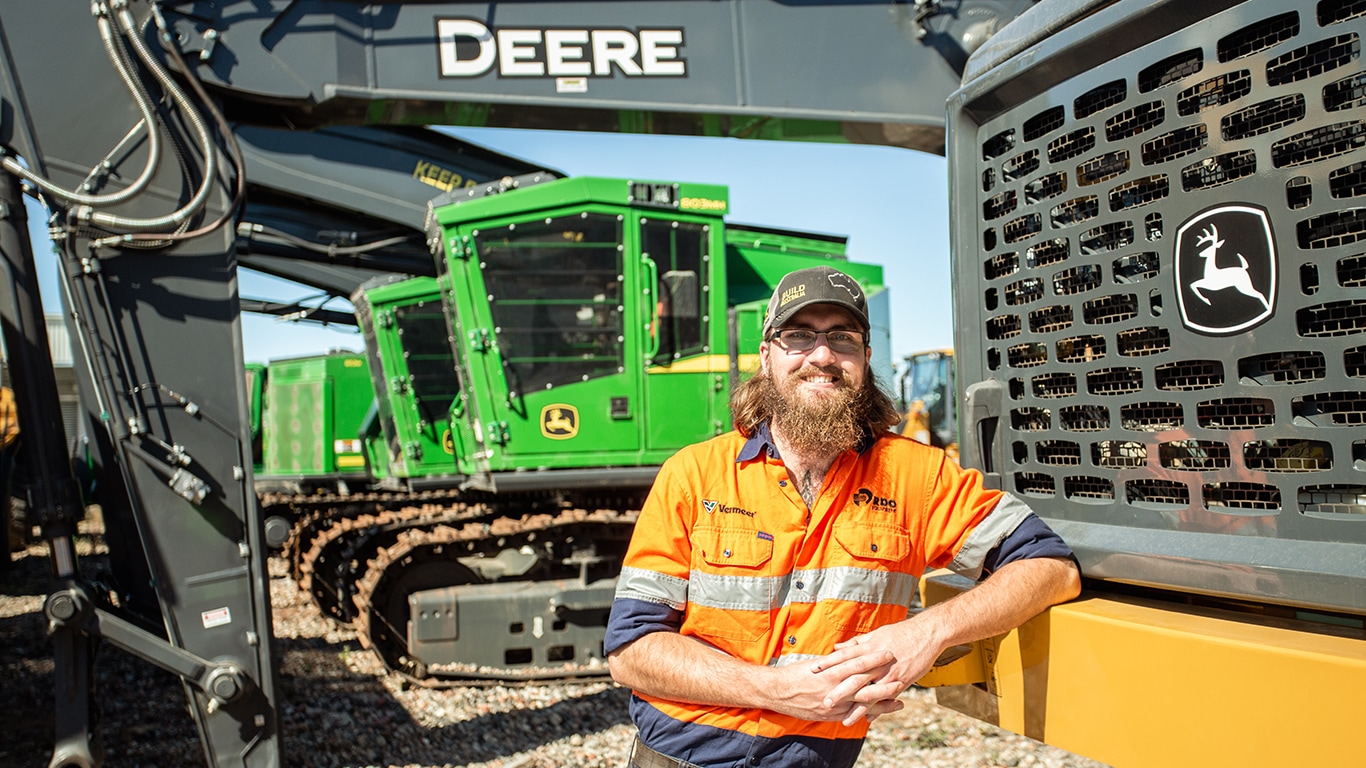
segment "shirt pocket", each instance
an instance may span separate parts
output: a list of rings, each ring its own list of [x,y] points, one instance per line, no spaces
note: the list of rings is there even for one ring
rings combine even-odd
[[[822,609],[832,624],[852,634],[864,633],[883,625],[904,619],[913,596],[917,580],[910,572],[911,537],[901,526],[849,521],[835,526],[834,537],[840,550],[841,567],[833,568],[828,563],[826,572],[827,590],[822,590]]]
[[[694,529],[691,536],[695,560],[690,577],[688,614],[684,626],[704,638],[739,641],[754,641],[766,637],[771,630],[775,593],[774,577],[769,573],[774,547],[773,539],[753,529],[702,527]]]
[[[905,530],[896,525],[867,523],[861,521],[836,524],[834,537],[842,549],[862,566],[881,569],[894,568],[909,557],[911,549],[911,538]]]

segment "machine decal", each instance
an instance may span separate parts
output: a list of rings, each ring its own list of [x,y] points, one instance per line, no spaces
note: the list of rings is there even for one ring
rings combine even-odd
[[[724,200],[717,200],[708,198],[696,197],[683,197],[680,203],[680,207],[687,210],[722,211],[726,211],[728,203]]]
[[[415,162],[414,170],[412,174],[413,178],[423,183],[444,191],[450,191],[457,187],[471,187],[477,185],[477,181],[465,177],[458,172],[430,161],[420,159]]]
[[[567,78],[564,83],[591,76],[614,77],[617,73],[629,77],[687,77],[687,61],[679,55],[684,42],[683,29],[640,29],[635,31],[618,28],[588,29],[490,28],[475,19],[442,18],[436,20],[440,75],[444,77],[480,77],[495,69],[500,77]]]
[[[226,607],[201,612],[201,618],[203,628],[207,629],[215,627],[227,625],[232,623],[230,610]]]
[[[1210,335],[1226,335],[1249,330],[1271,317],[1275,310],[1278,266],[1274,239],[1267,211],[1258,207],[1234,204],[1211,208],[1186,221],[1178,230],[1175,247],[1175,278],[1182,323],[1191,330]]]
[[[541,412],[540,422],[542,435],[551,439],[570,439],[577,435],[579,427],[579,415],[577,410],[574,406],[565,404],[552,404],[544,407]]]

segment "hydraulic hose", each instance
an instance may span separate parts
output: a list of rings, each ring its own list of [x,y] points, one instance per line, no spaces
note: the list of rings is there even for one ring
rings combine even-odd
[[[125,51],[119,43],[107,14],[98,14],[97,24],[106,53],[142,113],[142,126],[146,126],[149,141],[147,161],[141,173],[130,186],[116,192],[103,195],[91,195],[62,188],[20,164],[15,157],[4,156],[0,161],[5,170],[27,181],[51,196],[72,204],[92,206],[114,205],[134,197],[146,188],[154,175],[161,153],[161,137],[156,128],[157,122],[151,97],[133,73]]]
[[[217,175],[218,153],[206,124],[185,93],[150,52],[138,31],[136,21],[125,2],[117,2],[116,18],[124,36],[140,59],[179,108],[189,122],[204,152],[204,169],[203,178],[193,197],[181,208],[164,216],[147,219],[137,219],[90,211],[81,216],[95,225],[115,230],[150,232],[174,228],[202,210],[206,203]]]

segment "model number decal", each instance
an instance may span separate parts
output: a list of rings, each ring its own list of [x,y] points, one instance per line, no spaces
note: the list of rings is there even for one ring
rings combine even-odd
[[[686,59],[679,54],[685,38],[681,29],[586,29],[490,28],[473,19],[436,19],[441,76],[478,78],[497,66],[498,75],[506,77],[611,77],[617,72],[629,77],[686,77]]]

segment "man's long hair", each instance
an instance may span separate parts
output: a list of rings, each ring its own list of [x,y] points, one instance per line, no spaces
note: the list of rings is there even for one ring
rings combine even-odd
[[[758,426],[772,417],[771,395],[775,386],[770,373],[761,370],[735,388],[730,399],[730,407],[734,425],[744,436],[752,435]],[[870,366],[866,366],[864,380],[853,410],[853,416],[870,435],[876,435],[898,424],[902,418],[891,399],[878,384]]]

